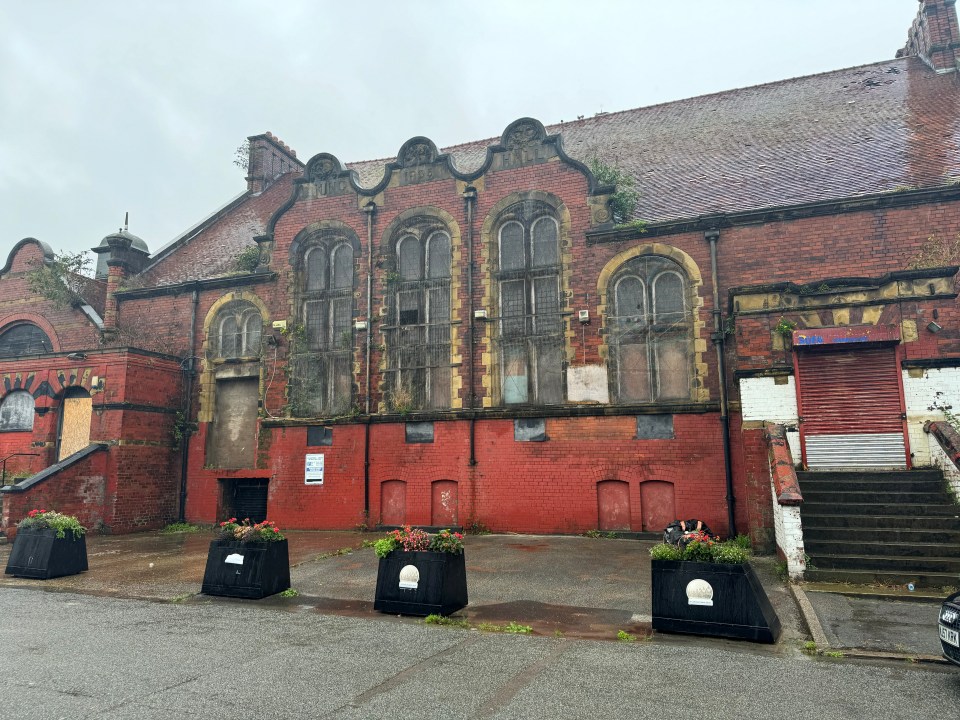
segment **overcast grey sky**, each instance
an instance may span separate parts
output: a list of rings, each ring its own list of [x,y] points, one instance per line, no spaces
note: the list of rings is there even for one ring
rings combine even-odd
[[[156,250],[245,189],[244,172],[233,164],[235,151],[247,136],[270,130],[306,160],[318,152],[331,152],[345,162],[392,156],[411,136],[426,135],[440,147],[498,135],[513,119],[532,115],[546,124],[842,68],[894,58],[918,9],[917,0],[482,0],[470,3],[435,0],[368,0],[364,2],[216,0],[192,1],[14,0],[0,3],[0,265],[18,240],[33,236],[62,251],[88,249],[122,224],[124,213],[130,211],[130,229]]]

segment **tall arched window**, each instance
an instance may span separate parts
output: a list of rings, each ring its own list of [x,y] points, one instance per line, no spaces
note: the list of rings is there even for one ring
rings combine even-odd
[[[0,332],[0,357],[14,357],[49,353],[53,351],[52,343],[46,333],[39,326],[25,322],[13,325]]]
[[[608,318],[612,395],[617,402],[623,403],[689,399],[691,392],[691,356],[693,319],[687,296],[688,283],[681,267],[670,259],[661,256],[647,255],[631,259],[616,272],[609,286],[607,304],[612,310]]]
[[[303,330],[301,337],[295,337],[292,344],[290,393],[293,415],[303,417],[338,414],[348,411],[352,398],[353,297],[355,245],[342,235],[325,235],[308,242],[300,261],[300,318]]]
[[[450,407],[450,320],[451,239],[449,234],[434,221],[422,220],[402,228],[394,247],[397,270],[388,284],[389,324],[384,329],[387,348],[389,403],[392,410],[439,409]]]
[[[29,431],[33,430],[35,404],[34,397],[30,392],[22,390],[16,390],[9,393],[0,404],[0,431]]]
[[[531,201],[517,204],[506,210],[499,220],[498,235],[499,260],[497,276],[499,295],[499,348],[501,383],[500,392],[502,404],[560,404],[563,400],[563,326],[561,314],[559,228],[552,208],[544,203]]]
[[[260,344],[262,329],[262,319],[258,309],[249,302],[242,301],[229,304],[220,311],[214,323],[212,342],[216,358],[231,359],[249,357],[259,357],[261,349]]]

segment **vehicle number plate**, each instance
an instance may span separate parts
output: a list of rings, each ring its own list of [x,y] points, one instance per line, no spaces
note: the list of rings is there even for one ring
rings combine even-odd
[[[956,630],[945,627],[941,625],[939,628],[939,633],[940,639],[947,643],[956,647],[960,647],[960,633]]]

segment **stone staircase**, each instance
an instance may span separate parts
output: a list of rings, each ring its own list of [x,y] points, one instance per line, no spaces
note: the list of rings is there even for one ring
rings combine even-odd
[[[809,558],[805,579],[814,582],[897,585],[912,583],[918,587],[960,587],[960,505],[953,503],[940,470],[914,470],[910,471],[816,472],[796,472],[803,499],[801,513],[805,550]]]

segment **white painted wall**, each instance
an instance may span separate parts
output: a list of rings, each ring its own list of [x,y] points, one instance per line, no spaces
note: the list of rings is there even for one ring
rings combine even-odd
[[[947,480],[952,490],[955,499],[960,505],[960,471],[943,450],[933,435],[927,434],[926,436],[929,440],[931,454],[932,464],[937,467],[943,470],[944,476]]]
[[[798,424],[798,413],[795,381],[793,376],[788,376],[786,384],[776,384],[774,377],[744,378],[740,380],[740,392],[743,421],[767,421],[785,425],[789,428],[796,428]],[[798,462],[801,456],[799,433],[797,429],[787,430],[786,437],[793,458]]]
[[[923,432],[923,424],[927,421],[945,421],[942,411],[930,409],[936,399],[941,404],[952,405],[954,413],[960,416],[960,368],[948,368],[925,369],[921,378],[910,377],[907,370],[903,370],[903,382],[908,434],[913,465],[919,467],[928,467],[936,463],[934,449],[943,455],[935,438]],[[937,392],[944,393],[938,399]]]

